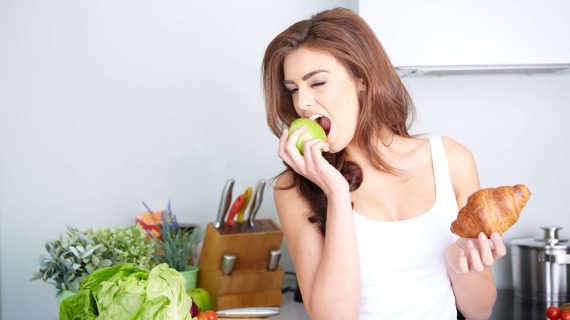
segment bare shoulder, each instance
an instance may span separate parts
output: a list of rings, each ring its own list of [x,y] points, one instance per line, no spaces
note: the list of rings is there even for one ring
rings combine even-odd
[[[274,184],[274,195],[276,206],[285,201],[289,201],[294,200],[297,202],[301,200],[301,196],[297,186],[294,185],[294,174],[290,171],[286,171],[279,175]]]
[[[471,151],[466,147],[460,143],[448,137],[442,137],[442,139],[448,162],[449,170],[456,197],[460,206],[464,205],[468,196],[480,188],[479,180],[475,158]]]
[[[294,174],[290,171],[286,171],[277,178],[274,185],[274,200],[279,218],[282,224],[292,220],[296,221],[300,221],[299,218],[305,219],[310,210],[304,199],[299,191],[298,186],[294,186]]]
[[[449,137],[444,136],[442,139],[444,146],[445,151],[447,156],[450,168],[462,169],[473,166],[475,163],[475,159],[471,151],[465,146]]]
[[[282,191],[282,189],[287,188],[291,186],[294,180],[294,176],[291,170],[287,170],[278,176],[275,182],[275,190],[278,191]]]

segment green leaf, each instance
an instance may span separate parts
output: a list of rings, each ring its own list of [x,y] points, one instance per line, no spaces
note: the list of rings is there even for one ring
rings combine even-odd
[[[96,266],[100,265],[101,261],[96,255],[93,255],[91,259],[92,264],[95,266]]]
[[[90,256],[96,250],[101,247],[102,247],[102,244],[99,244],[95,246],[90,248],[84,252],[84,253],[81,257],[81,258],[85,258]]]
[[[80,257],[81,256],[76,247],[71,247],[69,248],[70,252],[72,252],[76,257]]]
[[[97,317],[97,312],[96,305],[92,301],[89,291],[85,290],[80,292],[79,294],[68,297],[63,300],[60,305],[59,318],[61,320],[95,320]]]

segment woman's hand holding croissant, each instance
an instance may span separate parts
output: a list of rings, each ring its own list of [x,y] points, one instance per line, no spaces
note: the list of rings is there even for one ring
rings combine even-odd
[[[448,247],[445,254],[446,262],[449,269],[458,274],[466,274],[472,272],[482,272],[488,267],[492,266],[495,262],[506,254],[506,248],[501,236],[498,232],[493,232],[490,240],[483,232],[479,232],[478,238],[460,238]]]
[[[447,248],[445,256],[448,265],[452,271],[462,275],[472,272],[481,272],[506,254],[506,249],[499,231],[504,232],[518,220],[521,211],[529,199],[530,191],[525,185],[520,184],[513,186],[503,186],[496,188],[481,189],[469,196],[467,203],[459,212],[457,219],[451,226],[451,231],[461,237],[454,243]],[[491,240],[487,237],[489,233]]]

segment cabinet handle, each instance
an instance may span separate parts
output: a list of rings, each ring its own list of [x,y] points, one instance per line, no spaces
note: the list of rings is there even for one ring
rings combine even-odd
[[[545,253],[544,256],[544,262],[548,262],[558,264],[570,264],[570,255],[568,254],[551,254]],[[539,256],[539,261],[542,260]]]

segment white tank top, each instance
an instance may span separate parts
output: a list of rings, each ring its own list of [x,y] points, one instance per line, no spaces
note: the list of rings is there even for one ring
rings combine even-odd
[[[449,173],[447,161],[441,137],[433,136],[429,138],[434,172],[436,196],[434,206],[426,212],[416,217],[398,221],[378,221],[367,218],[353,211],[360,260],[361,290],[360,320],[392,319],[453,320],[457,319],[455,298],[447,272],[444,254],[447,247],[459,237],[450,232],[450,225],[457,215],[458,209]]]

